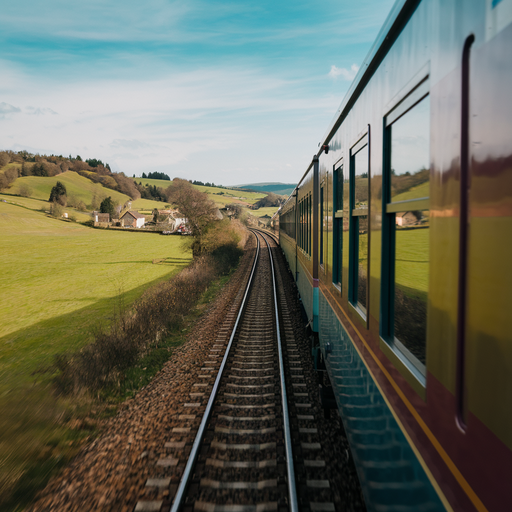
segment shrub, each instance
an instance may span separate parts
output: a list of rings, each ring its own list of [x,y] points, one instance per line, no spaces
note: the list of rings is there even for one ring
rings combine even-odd
[[[63,212],[64,208],[62,205],[55,201],[51,203],[50,209],[50,213],[53,217],[58,218],[62,217]]]
[[[19,188],[19,194],[24,197],[29,197],[31,196],[33,191],[31,187],[27,184],[26,183],[22,183]]]

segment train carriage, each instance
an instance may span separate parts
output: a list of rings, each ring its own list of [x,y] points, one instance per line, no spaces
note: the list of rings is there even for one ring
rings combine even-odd
[[[512,469],[512,217],[512,0],[461,1],[453,0],[397,1],[299,184],[279,213],[280,244],[295,276],[311,329],[316,333],[318,370],[325,369],[342,417],[369,510],[506,510],[512,501],[509,485]]]

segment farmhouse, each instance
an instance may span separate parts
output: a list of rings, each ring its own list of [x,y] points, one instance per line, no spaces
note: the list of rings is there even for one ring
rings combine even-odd
[[[106,227],[107,227],[110,222],[110,214],[108,213],[100,213],[96,211],[95,210],[92,214],[93,219],[94,223],[95,226]]]
[[[144,226],[145,222],[145,216],[135,211],[128,211],[121,217],[120,221],[122,221],[123,225],[127,227],[133,227],[140,228]]]
[[[418,217],[415,212],[407,211],[408,212],[398,213],[396,215],[396,224],[399,226],[409,226],[418,224],[420,219]]]

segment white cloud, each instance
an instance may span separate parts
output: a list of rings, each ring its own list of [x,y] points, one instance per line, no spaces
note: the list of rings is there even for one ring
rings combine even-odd
[[[352,81],[355,77],[360,67],[353,63],[350,70],[345,68],[339,68],[334,65],[331,66],[331,70],[328,74],[329,77],[336,79],[340,77],[344,80],[348,81]]]
[[[0,115],[2,115],[12,113],[17,113],[21,112],[21,109],[10,104],[4,102],[0,102]]]
[[[26,109],[26,110],[29,115],[46,115],[48,114],[53,115],[57,115],[57,112],[56,112],[50,108],[44,108],[28,106],[24,108]]]

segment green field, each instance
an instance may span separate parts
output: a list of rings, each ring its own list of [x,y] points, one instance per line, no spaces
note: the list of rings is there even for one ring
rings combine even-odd
[[[406,191],[393,197],[393,202],[397,202],[402,201],[428,197],[430,196],[430,182],[425,182]]]
[[[116,311],[134,301],[149,286],[172,276],[191,261],[191,255],[181,248],[181,238],[160,236],[154,234],[92,229],[79,224],[55,219],[38,210],[41,201],[2,195],[1,199],[16,200],[20,205],[0,202],[0,257],[2,262],[0,312],[0,462],[0,509],[5,510],[17,509],[12,503],[24,502],[33,491],[43,483],[52,470],[65,462],[81,444],[76,442],[90,431],[76,428],[71,411],[84,406],[81,400],[70,403],[57,399],[49,386],[51,375],[40,371],[53,362],[54,356],[65,351],[75,351],[93,340],[93,332],[102,327],[108,327]],[[1,500],[5,496],[11,496],[6,504]]]
[[[250,214],[256,217],[262,217],[266,215],[270,216],[271,217],[277,212],[278,208],[279,207],[263,207],[256,210],[250,210]]]
[[[19,196],[8,196],[10,195],[0,193],[0,199],[14,205],[23,207],[38,212],[49,212],[50,208],[50,204],[46,200],[30,198]],[[91,213],[79,211],[73,208],[66,207],[63,211],[68,213],[69,217],[75,216],[77,222],[84,222],[91,219]]]
[[[26,380],[27,372],[34,370],[36,365],[62,350],[77,347],[89,341],[91,328],[107,321],[114,305],[113,300],[122,290],[127,302],[134,300],[147,285],[170,276],[190,261],[190,254],[184,254],[180,246],[180,238],[138,233],[97,230],[51,218],[41,213],[0,202],[1,238],[0,254],[2,265],[0,280],[2,299],[0,310],[0,372],[3,376],[0,388],[10,381]]]
[[[9,189],[3,192],[11,194],[19,194],[21,185],[24,184],[28,185],[32,190],[29,197],[48,201],[52,187],[59,181],[65,185],[67,192],[68,200],[71,195],[79,200],[83,201],[89,207],[95,194],[100,201],[109,196],[116,202],[121,205],[131,199],[126,195],[121,193],[104,187],[101,184],[95,183],[71,170],[53,177],[39,177],[35,176],[21,177],[14,182]]]
[[[231,189],[226,189],[218,187],[210,187],[198,185],[192,185],[197,189],[208,194],[209,198],[214,201],[219,208],[221,208],[228,204],[234,203],[247,204],[253,204],[258,200],[266,196],[268,194],[253,192],[243,192],[239,190]],[[172,181],[164,180],[147,179],[139,178],[133,178],[136,183],[147,184],[165,189],[172,185]],[[136,208],[142,208],[142,206],[138,206],[139,202],[145,200],[140,200],[133,203]],[[163,203],[156,203],[161,205]]]
[[[425,301],[428,293],[429,267],[429,229],[411,229],[409,230],[397,230],[396,235],[396,263],[395,274],[396,286],[402,289],[409,295],[418,297]]]

